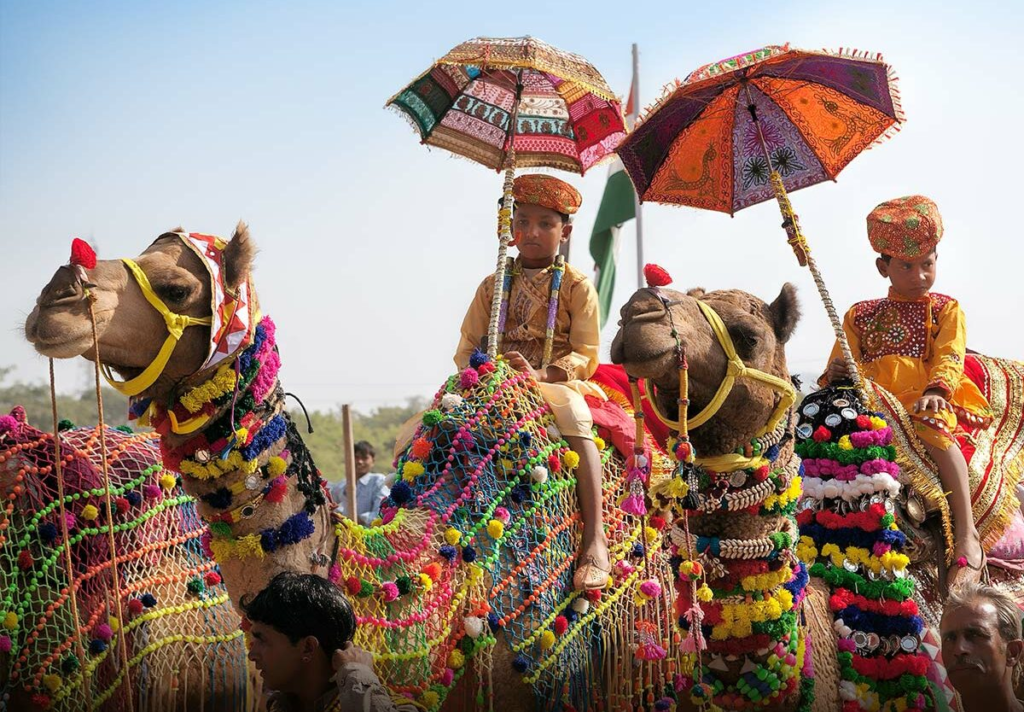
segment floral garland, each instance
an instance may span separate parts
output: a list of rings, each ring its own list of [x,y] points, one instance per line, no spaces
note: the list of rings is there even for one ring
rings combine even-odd
[[[824,389],[808,397],[801,406],[796,451],[804,460],[807,499],[797,515],[801,536],[796,550],[802,561],[813,562],[810,571],[831,586],[829,604],[834,616],[833,626],[839,638],[840,690],[843,712],[894,709],[917,712],[933,704],[926,696],[928,658],[920,652],[922,621],[912,596],[915,584],[905,575],[910,560],[902,551],[908,542],[895,521],[894,500],[900,490],[891,430],[882,418],[867,411],[843,389]]]

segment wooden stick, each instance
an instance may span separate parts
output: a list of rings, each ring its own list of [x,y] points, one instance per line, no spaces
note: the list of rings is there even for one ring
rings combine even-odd
[[[357,498],[357,478],[355,470],[355,458],[350,404],[343,404],[342,409],[343,444],[345,461],[346,490],[349,518],[358,523]]]

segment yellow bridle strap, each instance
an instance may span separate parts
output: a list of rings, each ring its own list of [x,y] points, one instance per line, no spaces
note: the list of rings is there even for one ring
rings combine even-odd
[[[733,389],[736,379],[743,377],[763,383],[779,394],[780,400],[762,433],[768,433],[774,430],[795,401],[795,389],[791,382],[778,377],[746,366],[738,356],[731,338],[721,317],[708,305],[698,300],[698,305],[713,331],[728,360],[726,375],[709,404],[697,415],[687,421],[688,429],[696,428],[708,421],[718,412]],[[662,411],[653,394],[649,384],[645,384],[646,395],[657,418],[668,427],[679,430],[680,423],[669,419]]]
[[[208,326],[212,324],[212,317],[204,317],[200,318],[177,314],[171,311],[155,293],[145,273],[133,260],[122,258],[123,262],[135,278],[146,299],[163,317],[169,333],[156,357],[139,376],[124,382],[116,381],[108,366],[102,365],[103,374],[108,383],[116,390],[124,395],[131,397],[139,394],[151,386],[163,372],[185,328],[195,325],[203,325]]]

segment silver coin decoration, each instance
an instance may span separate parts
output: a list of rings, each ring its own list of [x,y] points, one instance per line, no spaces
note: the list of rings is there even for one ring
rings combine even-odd
[[[842,417],[838,414],[833,413],[829,415],[825,418],[825,424],[830,427],[834,427],[839,425],[842,421]]]
[[[844,398],[838,398],[833,401],[833,406],[839,408],[844,408],[850,406],[850,401]]]
[[[803,414],[808,417],[814,417],[820,412],[820,407],[815,403],[808,403],[802,410]]]
[[[852,408],[847,407],[842,409],[841,414],[845,419],[850,420],[855,420],[858,415],[857,411]]]
[[[813,433],[813,425],[806,423],[798,426],[796,430],[797,436],[801,439],[806,439],[810,437]]]

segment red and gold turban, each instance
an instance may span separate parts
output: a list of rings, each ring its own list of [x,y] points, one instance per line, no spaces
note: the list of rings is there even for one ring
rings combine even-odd
[[[930,253],[937,245],[943,234],[942,218],[934,201],[924,196],[912,195],[887,201],[877,206],[867,217],[868,236],[872,247],[876,252],[906,261],[913,261]]]
[[[538,205],[566,215],[571,215],[576,213],[581,205],[582,198],[578,190],[568,183],[552,176],[541,174],[524,174],[515,178],[513,185],[513,195],[516,203]]]

